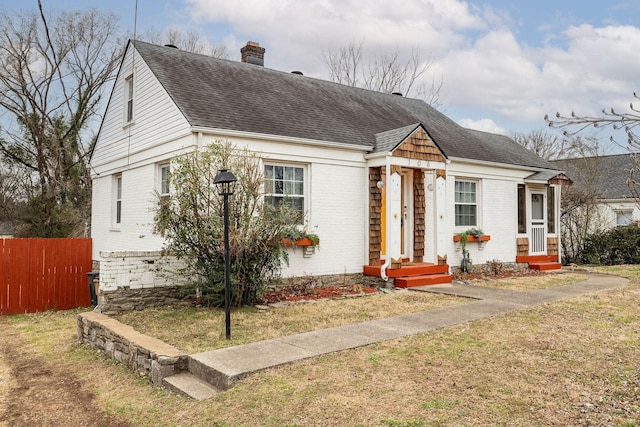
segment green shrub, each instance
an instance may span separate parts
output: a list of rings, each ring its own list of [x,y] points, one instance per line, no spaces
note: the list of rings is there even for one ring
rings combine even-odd
[[[191,287],[200,289],[205,300],[211,305],[221,305],[224,301],[224,253],[222,197],[213,183],[214,178],[220,169],[229,168],[238,178],[233,195],[229,196],[229,208],[230,226],[229,235],[231,278],[231,304],[235,306],[255,304],[268,284],[279,279],[282,264],[288,261],[286,250],[281,243],[284,237],[290,235],[301,220],[298,213],[281,208],[277,210],[263,204],[262,189],[263,179],[259,158],[246,149],[238,150],[229,143],[216,142],[201,150],[197,150],[172,161],[170,178],[172,190],[169,196],[158,196],[158,204],[155,211],[155,230],[166,239],[166,248],[188,264],[183,274],[189,275],[192,283]]]
[[[607,232],[597,233],[588,236],[585,242],[583,250],[579,254],[579,263],[588,264],[614,265],[625,264],[640,264],[640,227],[636,226],[629,226],[627,227],[618,227]]]

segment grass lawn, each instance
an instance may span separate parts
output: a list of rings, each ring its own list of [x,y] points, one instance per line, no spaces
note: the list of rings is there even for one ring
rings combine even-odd
[[[47,359],[73,362],[74,373],[96,397],[103,410],[139,426],[546,426],[640,426],[640,266],[604,269],[632,279],[624,288],[592,294],[440,330],[323,356],[250,376],[230,390],[200,403],[150,386],[147,378],[140,378],[95,351],[75,343],[75,311],[19,316],[0,319],[13,324]],[[298,305],[264,312],[253,309],[243,309],[232,312],[232,345],[303,331],[466,302],[457,298],[412,292]],[[162,338],[188,352],[221,347],[224,321],[222,312],[199,309],[152,310],[120,317],[141,331]],[[536,277],[518,279],[515,284],[481,282],[483,286],[503,286],[513,290],[555,286],[577,280],[575,275],[556,275],[552,283],[531,285]]]

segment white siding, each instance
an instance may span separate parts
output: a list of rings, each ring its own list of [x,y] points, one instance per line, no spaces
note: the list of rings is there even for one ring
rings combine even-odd
[[[159,147],[169,141],[175,140],[190,133],[190,127],[181,113],[144,62],[137,54],[133,62],[134,49],[130,46],[114,86],[100,131],[92,159],[92,165],[95,172],[100,174],[109,173],[120,167],[130,166],[133,157],[152,147]],[[134,121],[127,126],[125,118],[125,79],[133,73],[134,82]]]
[[[94,179],[94,190],[92,216],[93,259],[99,259],[100,251],[152,251],[162,249],[163,240],[152,232],[153,218],[154,191],[156,180],[156,164],[151,164],[122,172],[122,212],[121,223],[119,227],[113,227],[113,192],[112,188],[113,176],[109,175]]]

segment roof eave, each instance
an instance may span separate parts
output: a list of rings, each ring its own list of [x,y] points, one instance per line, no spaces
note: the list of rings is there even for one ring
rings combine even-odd
[[[267,141],[285,142],[319,147],[336,148],[353,151],[371,151],[373,147],[354,144],[350,144],[333,141],[327,141],[278,135],[251,132],[198,126],[192,126],[191,129],[193,133],[202,133],[213,134],[230,137],[249,138]]]
[[[558,173],[562,173],[562,170],[556,169],[551,169],[539,167],[512,164],[479,160],[465,158],[459,157],[449,157],[449,160],[464,163],[468,163],[496,167],[518,170],[523,170],[535,172],[544,171],[554,171]]]

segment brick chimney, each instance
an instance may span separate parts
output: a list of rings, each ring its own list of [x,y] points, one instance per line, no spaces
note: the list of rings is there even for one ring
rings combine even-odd
[[[265,48],[260,47],[259,43],[250,41],[241,49],[241,62],[262,66],[264,66],[264,58]]]

